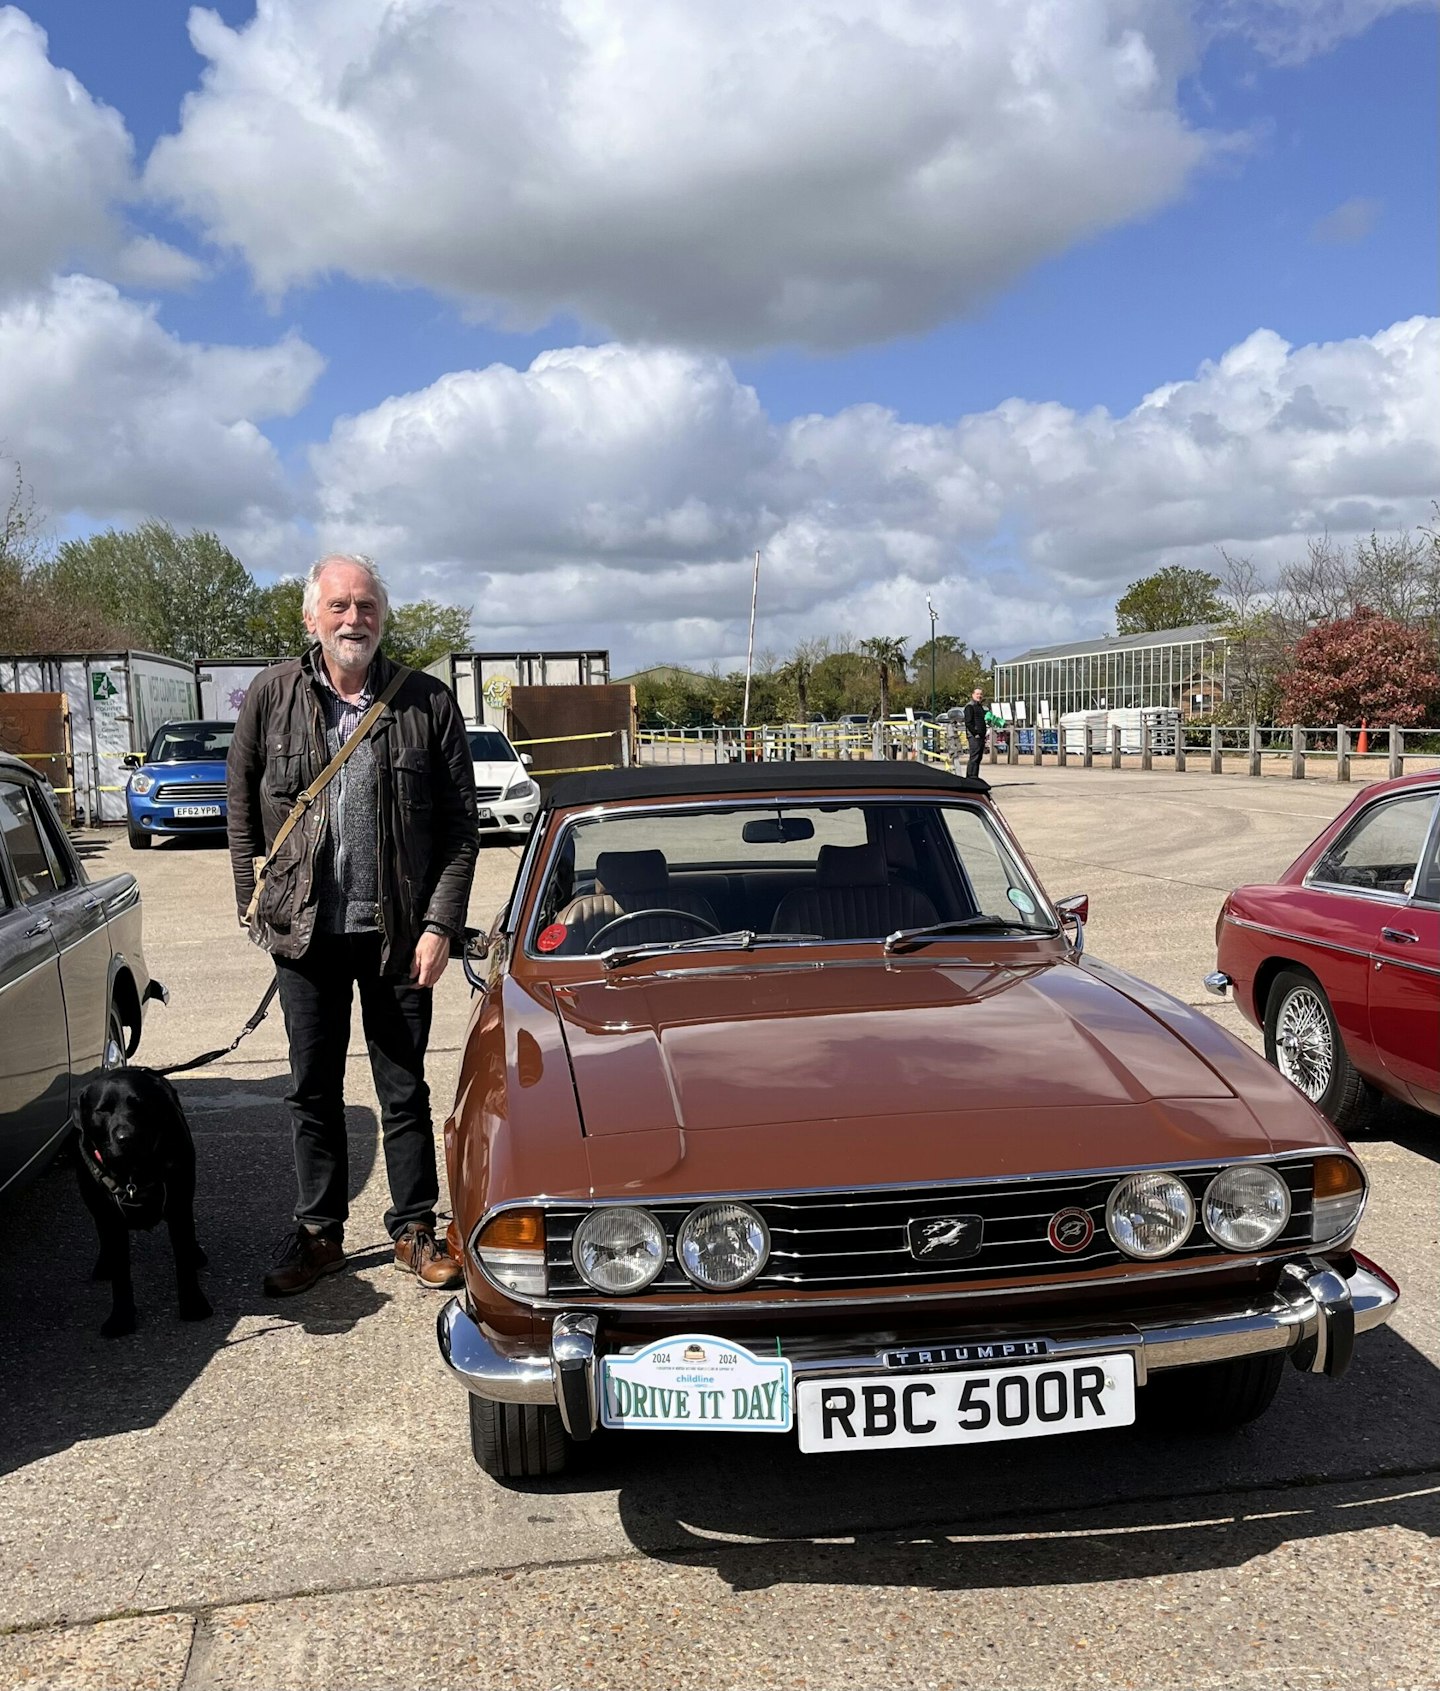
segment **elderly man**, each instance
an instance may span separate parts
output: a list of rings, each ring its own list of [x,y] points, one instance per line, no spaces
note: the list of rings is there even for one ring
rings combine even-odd
[[[459,1283],[462,1269],[436,1240],[437,1165],[424,1062],[431,1023],[433,988],[446,967],[451,939],[462,932],[477,853],[477,819],[472,766],[458,703],[440,682],[422,673],[401,672],[379,650],[389,599],[374,563],[361,555],[331,555],[312,566],[303,591],[305,626],[316,642],[302,658],[270,667],[249,687],[228,760],[228,830],[238,908],[254,939],[274,956],[290,1051],[292,1086],[289,1095],[298,1190],[294,1224],[263,1284],[267,1295],[297,1294],[343,1265],[349,1179],[343,1085],[355,988],[380,1107],[391,1204],[384,1221],[395,1247],[395,1264],[432,1288]],[[276,838],[300,797],[345,745],[375,701],[387,699],[368,731],[276,848]],[[257,862],[273,852],[256,901]]]

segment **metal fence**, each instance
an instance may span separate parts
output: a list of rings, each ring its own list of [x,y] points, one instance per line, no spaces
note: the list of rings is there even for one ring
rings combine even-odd
[[[1440,767],[1440,730],[1401,728],[1360,729],[1350,726],[1178,725],[1142,723],[1135,727],[1005,728],[990,733],[986,764],[1153,770],[1303,779],[1313,772],[1343,783],[1357,775],[1369,780]],[[886,758],[921,761],[952,769],[965,767],[966,746],[958,724],[921,722],[865,726],[815,723],[638,731],[635,760],[645,764]]]

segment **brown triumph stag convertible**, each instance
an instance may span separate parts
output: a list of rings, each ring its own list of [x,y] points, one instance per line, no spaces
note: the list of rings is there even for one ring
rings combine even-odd
[[[473,1454],[487,1473],[512,1477],[559,1472],[578,1445],[655,1429],[790,1434],[806,1453],[983,1442],[1125,1426],[1147,1410],[1212,1429],[1251,1420],[1271,1403],[1287,1356],[1302,1372],[1340,1374],[1359,1333],[1386,1321],[1398,1296],[1393,1280],[1352,1248],[1368,1187],[1346,1143],[1291,1084],[1201,1013],[1084,953],[1084,898],[1051,904],[981,783],[912,763],[811,763],[623,769],[559,780],[535,823],[509,903],[466,967],[480,990],[445,1142],[464,1290],[439,1316],[440,1352],[469,1395]]]

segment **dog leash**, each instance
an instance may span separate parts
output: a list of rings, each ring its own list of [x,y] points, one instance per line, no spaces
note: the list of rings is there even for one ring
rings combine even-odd
[[[155,1069],[151,1072],[164,1076],[181,1073],[207,1065],[233,1052],[245,1037],[254,1031],[266,1017],[270,1005],[278,990],[278,976],[271,981],[257,1007],[235,1038],[228,1046],[209,1051],[189,1061]]]

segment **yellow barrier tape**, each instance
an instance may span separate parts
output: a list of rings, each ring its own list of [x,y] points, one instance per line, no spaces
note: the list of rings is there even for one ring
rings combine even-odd
[[[612,762],[598,765],[569,767],[555,770],[536,770],[532,772],[535,776],[543,778],[553,776],[573,773],[594,772],[620,767]]]
[[[511,745],[518,746],[540,745],[590,740],[613,737],[623,731],[616,729],[601,732],[521,740],[512,740]]]

